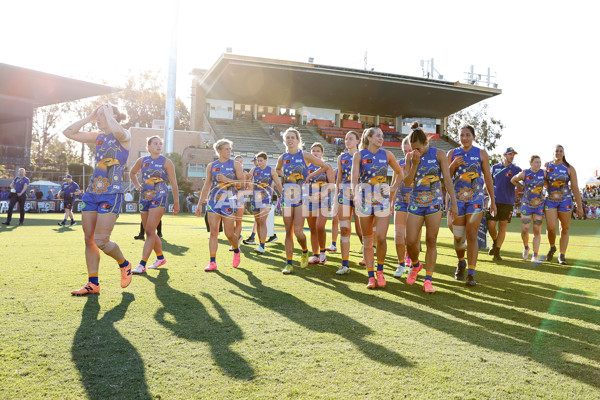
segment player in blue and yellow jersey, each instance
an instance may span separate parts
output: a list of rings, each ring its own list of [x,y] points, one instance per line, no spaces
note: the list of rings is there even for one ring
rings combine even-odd
[[[283,178],[283,189],[281,205],[286,235],[285,241],[286,257],[286,265],[281,273],[290,275],[293,271],[292,261],[294,248],[293,241],[294,234],[302,249],[301,266],[306,267],[308,263],[308,253],[306,237],[303,231],[304,227],[305,215],[302,205],[308,196],[308,191],[303,188],[308,180],[331,168],[328,164],[309,153],[301,150],[303,145],[301,135],[296,129],[288,128],[283,135],[286,152],[279,157],[276,168],[277,174]],[[320,168],[311,174],[307,172],[309,163]]]
[[[455,276],[456,280],[464,280],[464,273],[467,268],[466,286],[476,286],[475,271],[478,255],[478,245],[477,236],[484,209],[484,181],[490,198],[490,213],[493,217],[497,212],[493,182],[490,172],[489,156],[485,150],[472,146],[475,139],[475,129],[468,124],[460,128],[460,138],[461,146],[448,152],[449,171],[453,178],[454,188],[457,199],[458,214],[454,216],[453,223],[454,247],[459,260]],[[465,262],[465,250],[467,254],[467,259]]]
[[[236,162],[231,158],[232,142],[226,139],[220,139],[213,146],[218,159],[208,164],[206,181],[201,192],[196,214],[199,218],[202,214],[201,204],[208,198],[207,213],[210,230],[209,248],[210,254],[210,261],[205,270],[206,272],[217,270],[216,257],[218,242],[219,226],[222,221],[224,232],[234,251],[232,265],[235,269],[239,266],[241,259],[239,244],[239,237],[234,234],[237,204],[237,194],[236,185],[244,184],[245,176],[241,164]]]
[[[72,180],[72,176],[69,174],[67,174],[59,192],[58,197],[63,199],[63,204],[65,213],[63,221],[57,224],[64,227],[68,217],[71,221],[70,225],[72,226],[76,225],[76,224],[72,210],[73,203],[76,196],[80,194],[80,188],[78,184]]]
[[[90,115],[68,127],[63,133],[67,138],[84,143],[95,143],[96,148],[95,153],[96,165],[88,189],[82,199],[82,224],[85,237],[85,252],[88,274],[88,283],[78,290],[71,291],[72,295],[83,295],[100,292],[98,274],[100,258],[99,249],[116,260],[119,265],[121,274],[121,288],[127,287],[131,281],[131,265],[125,258],[118,245],[109,239],[121,209],[124,195],[122,185],[123,175],[130,149],[130,133],[118,123],[126,117],[115,107],[107,104],[100,106]],[[95,121],[100,132],[84,132],[79,130],[85,125]]]
[[[174,195],[173,214],[177,215],[180,208],[175,169],[173,162],[162,155],[163,142],[159,136],[153,136],[147,139],[147,149],[150,155],[138,159],[130,171],[131,181],[140,193],[140,199],[139,203],[142,221],[146,238],[142,253],[142,257],[138,266],[131,272],[135,274],[140,274],[146,272],[146,263],[153,250],[157,256],[157,260],[147,268],[156,269],[165,264],[167,259],[163,256],[161,238],[156,234],[157,227],[166,210],[168,194],[167,179],[168,177]],[[141,170],[142,176],[142,183],[140,184],[137,175]]]
[[[383,142],[383,132],[378,128],[369,128],[364,130],[361,139],[360,151],[356,152],[353,157],[352,164],[351,182],[354,189],[354,203],[360,222],[363,234],[363,255],[366,262],[368,277],[367,288],[385,287],[386,283],[383,272],[384,265],[387,248],[387,231],[389,226],[390,206],[390,187],[387,181],[388,166],[403,179],[403,172],[392,153],[382,148]],[[374,226],[376,230],[377,260],[377,270],[375,274],[375,266],[373,230]]]
[[[515,200],[515,187],[511,181],[512,177],[521,172],[521,168],[513,164],[514,157],[517,153],[512,147],[508,147],[502,156],[502,161],[496,164],[491,167],[491,173],[494,185],[494,192],[497,210],[497,214],[493,216],[488,212],[486,216],[488,231],[493,242],[488,254],[493,256],[493,260],[501,261],[500,251],[504,240],[508,223],[510,223]],[[498,224],[498,230],[495,229]]]
[[[251,209],[255,217],[256,229],[259,239],[259,244],[255,250],[258,253],[265,253],[265,245],[267,233],[267,227],[266,220],[271,208],[271,204],[274,184],[280,194],[284,191],[283,190],[280,180],[274,169],[267,165],[267,153],[261,152],[256,155],[257,166],[253,168],[250,172],[252,183],[252,194]]]
[[[354,199],[351,181],[352,165],[352,161],[355,153],[358,152],[358,146],[360,142],[360,135],[354,131],[348,131],[345,136],[345,144],[347,151],[341,154],[338,158],[338,172],[336,181],[337,189],[337,202],[334,206],[334,214],[338,214],[340,231],[340,247],[342,259],[342,265],[335,273],[339,275],[347,274],[350,272],[349,261],[351,226],[352,217],[354,216],[355,222],[355,231],[362,243],[362,233],[354,205]]]
[[[394,273],[394,277],[400,278],[406,269],[406,265],[410,266],[411,262],[410,258],[406,252],[406,246],[405,242],[406,234],[406,225],[409,202],[412,191],[412,185],[405,185],[403,181],[398,175],[394,173],[392,189],[392,199],[395,199],[394,210],[395,242],[396,251],[398,259],[398,267]],[[402,146],[405,157],[412,151],[408,137],[405,137],[402,142]],[[406,176],[405,166],[406,164],[406,159],[402,158],[397,161]]]
[[[569,232],[570,222],[573,210],[572,196],[574,196],[577,206],[577,217],[583,218],[583,208],[579,191],[576,170],[565,159],[563,146],[557,145],[555,148],[553,161],[546,163],[547,191],[547,195],[544,205],[547,227],[547,234],[550,246],[550,250],[547,254],[547,261],[551,261],[556,251],[555,241],[558,222],[559,220],[561,228],[559,264],[563,265],[567,264],[565,256],[569,239]]]
[[[435,289],[432,284],[433,275],[437,258],[437,237],[442,216],[443,198],[441,187],[441,180],[443,179],[446,190],[452,202],[450,214],[457,215],[456,198],[450,177],[446,156],[443,151],[430,146],[426,133],[420,127],[416,120],[411,126],[412,131],[408,137],[412,150],[406,158],[404,185],[413,187],[409,197],[408,213],[406,225],[406,242],[408,253],[412,263],[411,268],[406,281],[408,285],[414,284],[423,265],[419,260],[421,230],[424,222],[426,229],[426,253],[425,257],[426,275],[423,285],[423,290],[427,293],[434,293]]]
[[[325,227],[329,216],[331,212],[332,202],[335,193],[334,174],[332,168],[325,171],[306,180],[308,191],[307,203],[305,204],[307,216],[307,220],[311,236],[311,245],[313,253],[312,257],[308,261],[309,264],[326,264],[326,232]],[[323,158],[324,148],[321,143],[316,142],[311,147],[311,154],[320,160]],[[312,174],[322,167],[312,164],[307,167],[308,175]]]
[[[527,260],[530,252],[529,245],[529,232],[532,221],[534,238],[532,243],[533,249],[533,254],[531,262],[538,263],[543,260],[538,255],[541,239],[541,231],[544,214],[543,210],[544,204],[544,195],[543,190],[546,183],[546,176],[545,172],[541,167],[541,160],[539,156],[535,155],[530,158],[530,164],[531,168],[522,171],[511,179],[511,183],[524,191],[522,200],[521,217],[521,224],[522,228],[521,232],[524,248],[522,255],[523,259]]]

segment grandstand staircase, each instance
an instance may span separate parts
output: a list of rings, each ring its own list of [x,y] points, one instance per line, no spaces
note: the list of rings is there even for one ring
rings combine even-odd
[[[305,144],[305,149],[309,150],[313,143],[318,142],[322,144],[324,148],[324,156],[328,157],[330,162],[337,159],[336,147],[328,142],[325,138],[320,135],[316,127],[304,125],[304,126],[297,127],[302,136],[302,138]]]
[[[263,151],[269,154],[274,154],[278,155],[285,152],[285,147],[279,137],[273,137],[265,130],[264,125],[260,122],[241,119],[224,122],[220,122],[214,119],[209,119],[209,122],[218,140],[223,138],[231,140],[234,143],[233,148],[234,152],[248,152],[252,154]]]

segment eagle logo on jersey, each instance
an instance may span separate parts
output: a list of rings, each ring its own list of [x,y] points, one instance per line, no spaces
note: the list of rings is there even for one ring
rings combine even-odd
[[[567,175],[560,175],[556,177],[554,182],[551,185],[551,186],[559,188],[563,186],[564,185],[566,185]]]

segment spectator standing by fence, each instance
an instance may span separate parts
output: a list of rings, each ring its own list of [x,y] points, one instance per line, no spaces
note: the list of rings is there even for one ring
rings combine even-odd
[[[9,197],[10,198],[7,218],[5,222],[1,223],[4,225],[10,225],[11,220],[12,218],[13,208],[18,201],[19,205],[19,209],[20,215],[19,226],[23,225],[24,219],[26,195],[30,182],[29,178],[26,177],[26,172],[24,168],[20,168],[18,172],[18,176],[14,178],[14,179],[10,186],[11,189]]]

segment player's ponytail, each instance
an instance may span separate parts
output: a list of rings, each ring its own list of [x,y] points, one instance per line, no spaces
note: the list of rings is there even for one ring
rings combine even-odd
[[[420,143],[423,145],[427,145],[428,143],[428,137],[420,126],[419,121],[415,121],[411,124],[411,128],[412,132],[408,135],[408,139],[412,145],[412,143]]]

